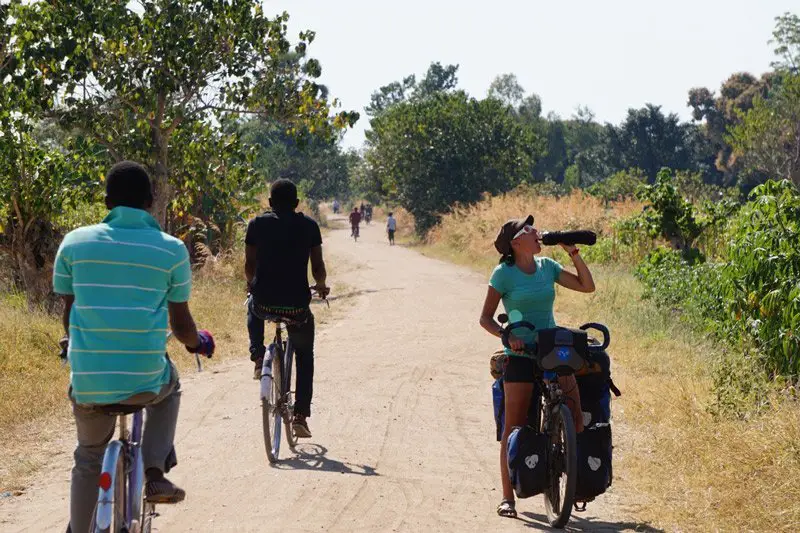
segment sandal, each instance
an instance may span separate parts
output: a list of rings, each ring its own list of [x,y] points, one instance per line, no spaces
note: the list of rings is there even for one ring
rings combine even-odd
[[[515,503],[513,500],[503,499],[497,507],[497,514],[502,517],[515,518],[517,517],[517,513],[515,509]]]

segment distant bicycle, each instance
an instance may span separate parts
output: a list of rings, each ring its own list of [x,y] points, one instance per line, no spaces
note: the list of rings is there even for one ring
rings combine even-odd
[[[103,459],[101,472],[98,482],[99,489],[97,502],[90,528],[90,533],[152,533],[152,519],[157,516],[154,504],[146,501],[144,497],[144,464],[142,455],[143,411],[146,406],[138,405],[113,404],[95,407],[97,411],[118,418],[119,438],[107,444]],[[67,362],[67,346],[62,346],[61,357],[63,365]],[[202,371],[202,365],[199,354],[195,354],[198,371]],[[132,414],[131,430],[129,432],[127,416]]]
[[[269,463],[278,463],[282,429],[285,429],[287,443],[292,451],[296,449],[297,439],[292,424],[294,404],[294,394],[291,389],[294,349],[287,334],[284,340],[284,330],[286,326],[299,325],[303,323],[280,315],[266,315],[264,320],[275,324],[275,335],[263,359],[260,382],[260,397],[262,408],[263,437]],[[326,298],[322,298],[329,307],[330,305]]]

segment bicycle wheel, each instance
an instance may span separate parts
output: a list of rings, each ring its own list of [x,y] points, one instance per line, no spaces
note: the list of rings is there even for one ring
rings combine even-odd
[[[284,361],[283,386],[284,395],[283,398],[283,418],[285,426],[286,438],[288,445],[293,452],[297,444],[297,438],[292,426],[293,420],[294,395],[291,391],[292,371],[294,352],[291,341],[287,341],[285,351]]]
[[[275,464],[278,460],[280,444],[282,415],[281,414],[281,407],[283,391],[282,366],[282,349],[276,346],[275,351],[272,355],[272,383],[269,393],[266,397],[262,397],[262,419],[264,442],[269,462]]]
[[[549,487],[544,493],[546,512],[550,525],[555,528],[563,528],[569,520],[573,506],[577,474],[577,462],[576,435],[573,420],[569,408],[562,404],[553,408],[550,419],[548,431],[550,438],[548,461]]]

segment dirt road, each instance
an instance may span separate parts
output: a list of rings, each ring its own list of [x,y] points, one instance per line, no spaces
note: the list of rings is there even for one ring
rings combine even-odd
[[[425,257],[401,246],[389,247],[380,223],[363,228],[359,242],[354,244],[347,230],[333,230],[324,243],[329,262],[339,263],[337,277],[351,289],[331,298],[339,318],[320,328],[317,341],[315,391],[310,425],[315,437],[299,447],[300,453],[270,468],[263,447],[257,384],[252,381],[244,334],[234,337],[242,346],[223,349],[241,351],[244,360],[185,379],[177,443],[180,464],[170,477],[187,490],[187,500],[179,506],[162,506],[155,524],[158,532],[207,531],[516,531],[546,529],[541,496],[518,502],[519,520],[499,519],[494,510],[501,497],[499,486],[498,445],[494,439],[487,357],[498,343],[477,325],[488,276]],[[0,499],[0,531],[63,531],[67,520],[69,471],[74,437],[70,431],[52,446],[54,457],[23,496]],[[607,531],[638,530],[621,504],[625,490],[624,474],[620,483],[572,521],[569,529]],[[617,439],[616,453],[625,453],[625,442]]]

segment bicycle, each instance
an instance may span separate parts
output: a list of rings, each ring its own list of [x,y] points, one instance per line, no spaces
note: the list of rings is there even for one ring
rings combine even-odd
[[[98,482],[99,489],[97,502],[90,527],[90,533],[152,533],[152,519],[157,516],[154,504],[146,501],[144,495],[144,465],[141,451],[143,424],[143,405],[112,404],[95,407],[99,411],[110,416],[116,416],[119,433],[118,439],[108,443],[103,458],[101,472]],[[61,357],[63,366],[67,364],[67,345],[62,345]],[[195,354],[198,370],[202,372],[202,365],[199,354]],[[132,415],[131,431],[128,430],[127,415]]]
[[[282,424],[285,428],[287,444],[294,453],[297,442],[297,438],[293,429],[294,394],[291,388],[292,369],[294,349],[287,333],[284,341],[283,331],[286,327],[305,323],[279,315],[264,315],[263,320],[275,324],[275,335],[263,359],[260,381],[260,398],[262,406],[262,420],[264,444],[269,462],[274,465],[279,458]],[[321,296],[328,306],[330,305],[325,296]]]
[[[535,390],[538,395],[532,401],[536,402],[535,412],[529,422],[537,431],[548,436],[547,462],[548,466],[548,486],[544,493],[545,507],[550,527],[563,528],[569,520],[573,509],[577,479],[577,451],[576,432],[571,412],[565,401],[565,396],[558,382],[558,375],[572,375],[586,363],[582,360],[560,361],[557,366],[544,368],[535,343],[526,345],[523,351],[536,359]],[[529,322],[521,321],[510,324],[502,329],[502,341],[504,346],[511,349],[508,339],[512,331],[520,328],[535,330],[535,326]],[[508,315],[502,314],[498,317],[501,324],[508,323]]]

